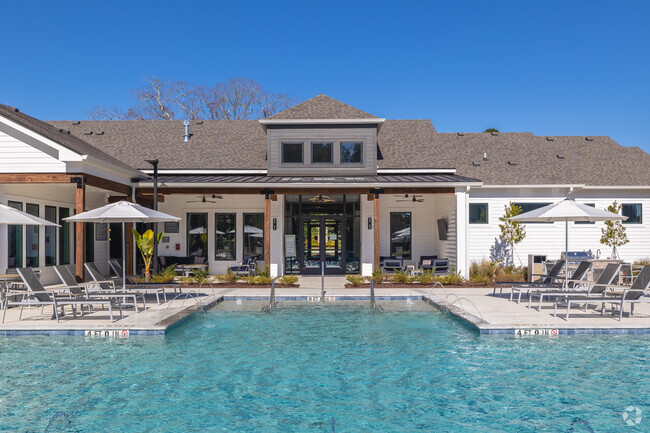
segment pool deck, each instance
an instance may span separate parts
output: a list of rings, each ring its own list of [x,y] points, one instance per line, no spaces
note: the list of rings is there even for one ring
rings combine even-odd
[[[523,299],[520,304],[509,301],[507,297],[492,296],[492,288],[427,288],[415,286],[407,288],[385,288],[376,290],[376,298],[379,303],[383,300],[420,299],[427,301],[439,309],[450,313],[457,319],[481,335],[501,335],[520,336],[533,335],[548,336],[578,334],[650,334],[650,304],[636,305],[634,316],[625,315],[622,321],[608,313],[602,316],[591,308],[586,312],[578,308],[572,308],[570,320],[566,321],[562,318],[565,309],[558,310],[558,317],[553,317],[553,303],[545,302],[541,312],[527,306],[527,301]],[[52,307],[46,307],[44,313],[37,307],[25,308],[22,319],[18,318],[19,308],[8,309],[5,323],[0,324],[0,336],[39,335],[71,335],[97,337],[121,337],[141,335],[163,335],[198,311],[207,310],[222,301],[233,300],[269,300],[269,288],[214,289],[208,288],[184,290],[184,295],[158,305],[153,298],[148,298],[146,310],[138,313],[132,308],[124,308],[124,318],[111,323],[107,311],[97,307],[89,314],[73,318],[69,306],[58,324],[52,317]],[[276,289],[276,301],[303,301],[320,302],[321,287],[307,287]],[[350,300],[369,300],[369,289],[334,287],[331,280],[326,286],[325,303]],[[119,313],[114,311],[115,317],[119,318]]]

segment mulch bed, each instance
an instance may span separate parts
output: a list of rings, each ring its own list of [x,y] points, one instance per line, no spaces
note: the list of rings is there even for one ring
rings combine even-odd
[[[271,288],[271,284],[265,285],[252,285],[245,283],[219,283],[205,284],[201,285],[197,283],[181,283],[181,288],[192,288],[196,289],[203,288],[264,288]],[[297,288],[301,287],[298,284],[294,285],[289,285],[276,283],[275,286],[277,288]]]
[[[392,283],[381,283],[374,286],[376,289],[391,288],[429,288],[433,287],[433,283],[425,285],[426,284]],[[494,287],[490,285],[470,284],[452,285],[444,285],[445,288],[481,288]],[[369,289],[371,284],[365,283],[359,286],[354,286],[348,283],[349,284],[345,284],[345,288],[350,288]]]

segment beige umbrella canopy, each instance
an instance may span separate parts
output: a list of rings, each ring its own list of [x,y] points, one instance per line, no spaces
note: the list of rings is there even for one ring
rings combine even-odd
[[[27,225],[50,226],[60,227],[59,225],[53,222],[48,221],[2,204],[0,204],[0,224],[7,225]]]
[[[125,230],[125,223],[141,222],[146,223],[173,221],[180,221],[180,218],[173,216],[132,203],[123,200],[116,203],[106,205],[99,208],[81,213],[64,219],[65,221],[74,222],[116,223],[122,223],[123,236],[122,245],[123,287],[126,287],[126,253],[125,240],[128,235]]]
[[[575,199],[567,198],[559,202],[555,203],[509,218],[509,220],[517,222],[552,222],[561,221],[565,222],[565,257],[568,257],[569,227],[568,223],[571,221],[591,222],[602,221],[626,220],[627,217],[580,203],[575,202]],[[568,276],[567,272],[568,266],[565,261],[565,276]]]

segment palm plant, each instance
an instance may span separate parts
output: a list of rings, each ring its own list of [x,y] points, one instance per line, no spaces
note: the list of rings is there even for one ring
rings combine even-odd
[[[157,238],[154,240],[154,232],[149,229],[141,235],[134,227],[132,230],[136,244],[143,258],[145,266],[145,282],[149,282],[150,276],[150,267],[154,252],[154,245],[159,243],[162,239],[163,233],[158,233]]]

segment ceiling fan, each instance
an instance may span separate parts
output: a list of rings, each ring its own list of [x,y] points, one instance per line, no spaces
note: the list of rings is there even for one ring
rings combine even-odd
[[[197,196],[198,200],[192,200],[185,202],[188,203],[216,203],[216,201],[210,200],[207,199],[205,194],[201,196]],[[215,199],[221,199],[224,198],[220,195],[211,194],[210,198]]]
[[[314,203],[329,203],[334,202],[336,201],[332,198],[328,196],[324,195],[319,195],[311,198],[308,200]]]
[[[408,195],[410,194],[406,194],[402,196],[401,195],[395,196],[398,197],[402,197],[402,199],[400,200],[395,200],[398,202],[406,202],[408,201],[416,203],[420,203],[424,201],[424,199],[422,195],[418,195],[414,194],[411,196]]]

